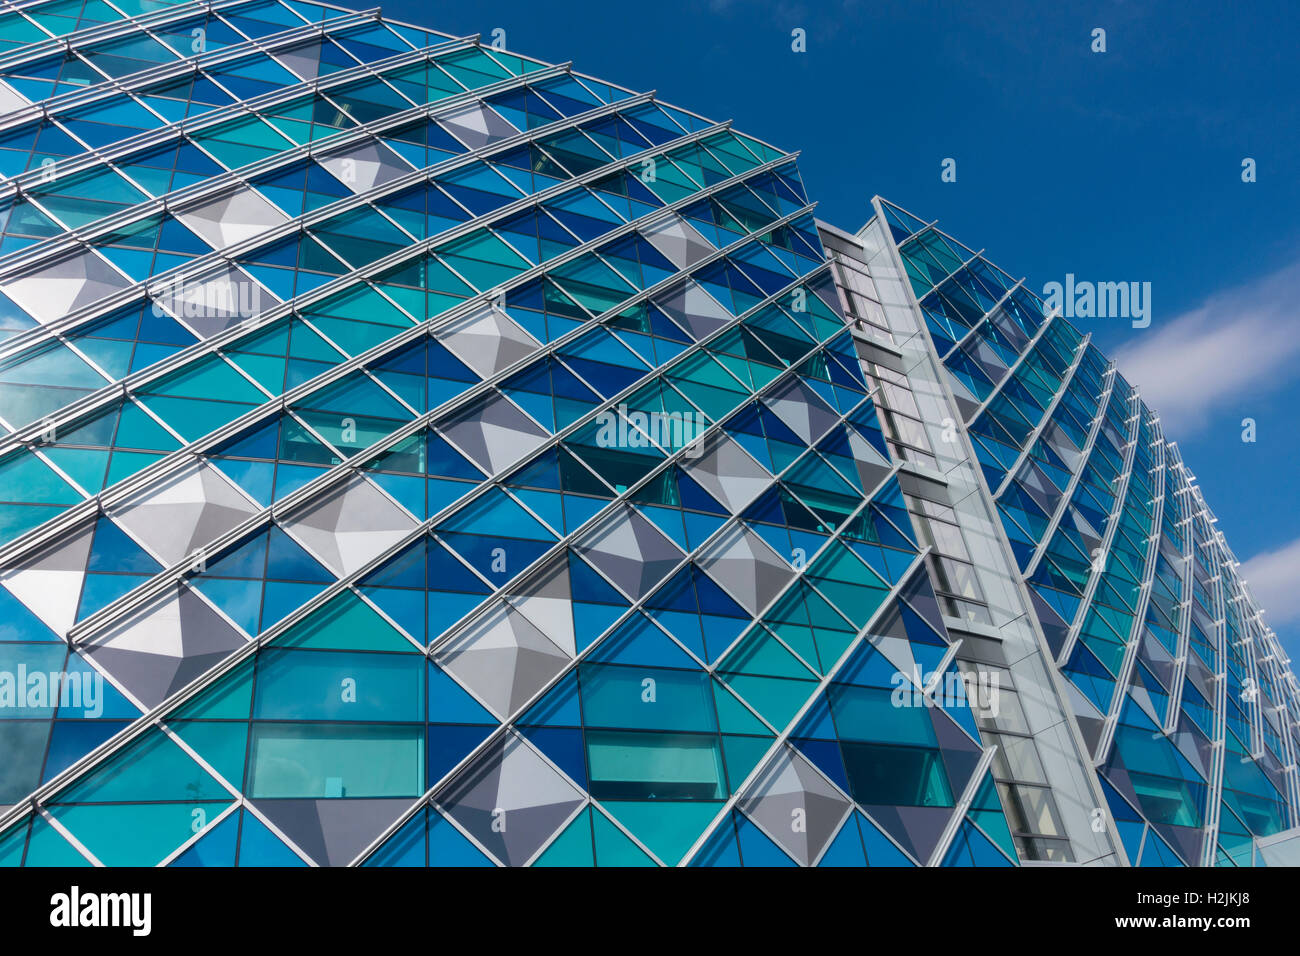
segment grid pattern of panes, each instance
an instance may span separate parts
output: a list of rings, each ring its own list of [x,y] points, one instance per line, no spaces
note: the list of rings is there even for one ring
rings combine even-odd
[[[1129,861],[1136,865],[1250,865],[1260,862],[1258,842],[1300,824],[1295,762],[1300,702],[1288,659],[1255,604],[1187,466],[1135,389],[1059,312],[1048,312],[1037,297],[969,248],[897,207],[885,203],[886,217],[980,462],[1051,651],[1070,686],[1076,721],[1090,749]]]
[[[0,247],[0,676],[0,768],[0,864],[346,865],[1013,864],[1017,855],[971,709],[904,682],[951,657],[949,640],[792,156],[729,128],[588,77],[467,41],[299,0],[135,6],[60,1],[30,4],[0,20],[4,229]]]

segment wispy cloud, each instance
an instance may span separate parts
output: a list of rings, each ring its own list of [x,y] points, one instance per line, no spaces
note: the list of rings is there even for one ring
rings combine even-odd
[[[1243,563],[1239,570],[1265,613],[1265,617],[1271,626],[1277,627],[1300,619],[1300,589],[1297,585],[1297,579],[1300,575],[1300,539],[1296,539],[1278,549],[1256,555]]]
[[[1255,282],[1214,294],[1200,307],[1137,335],[1134,342],[1115,354],[1119,369],[1130,382],[1140,387],[1143,400],[1160,414],[1167,431],[1186,436],[1207,422],[1210,411],[1226,401],[1265,395],[1296,377],[1300,364],[1295,361],[1300,352],[1300,261]]]

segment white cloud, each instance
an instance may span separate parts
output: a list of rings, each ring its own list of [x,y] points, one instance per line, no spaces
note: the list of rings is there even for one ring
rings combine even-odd
[[[1296,539],[1276,550],[1258,554],[1242,564],[1239,570],[1259,604],[1264,610],[1266,619],[1271,626],[1277,627],[1300,618],[1300,539]]]
[[[1159,413],[1167,433],[1187,435],[1207,422],[1210,411],[1232,400],[1261,396],[1290,381],[1300,369],[1300,309],[1300,261],[1249,284],[1212,295],[1202,306],[1137,335],[1133,344],[1123,347],[1115,356],[1120,371],[1129,382],[1139,387],[1145,403]]]

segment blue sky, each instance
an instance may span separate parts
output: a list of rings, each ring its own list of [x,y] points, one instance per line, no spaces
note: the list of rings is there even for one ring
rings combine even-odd
[[[505,30],[507,48],[641,90],[789,149],[802,151],[800,167],[820,218],[854,231],[869,215],[868,199],[879,193],[945,229],[1042,293],[1043,285],[1072,273],[1082,280],[1151,282],[1151,326],[1140,331],[1121,319],[1077,319],[1157,410],[1203,489],[1273,626],[1300,660],[1300,517],[1294,409],[1300,408],[1300,73],[1300,16],[1281,2],[1076,3],[800,2],[744,0],[638,3],[489,0],[446,6],[397,0],[383,5],[388,16],[460,35]],[[1242,418],[1256,419],[1257,442],[1242,442]],[[956,159],[957,182],[941,182],[941,162]],[[1258,181],[1242,183],[1242,160],[1255,159]],[[1091,51],[1093,29],[1106,30],[1106,53]],[[806,31],[807,52],[791,51],[793,29]]]

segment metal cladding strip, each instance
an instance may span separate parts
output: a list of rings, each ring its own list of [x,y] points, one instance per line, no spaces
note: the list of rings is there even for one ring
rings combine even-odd
[[[1097,400],[1097,410],[1090,424],[1089,433],[1080,454],[1078,468],[1073,474],[1046,528],[1022,574],[1026,580],[1031,578],[1044,555],[1071,502],[1089,462],[1110,402],[1117,371],[1115,364],[1110,361],[1103,375],[1102,391]]]
[[[1095,831],[1094,810],[1107,804],[1098,779],[1087,759],[1088,750],[1070,710],[1064,679],[1054,665],[1036,613],[1028,586],[1021,574],[969,434],[959,428],[956,448],[951,454],[958,466],[945,470],[950,482],[960,480],[970,487],[968,512],[956,508],[962,525],[969,525],[974,541],[987,541],[985,548],[990,576],[1006,603],[1006,619],[995,625],[1009,672],[1022,693],[1032,690],[1033,711],[1040,723],[1029,726],[1066,828],[1065,836],[1076,859],[1081,863],[1126,864],[1127,856],[1113,820],[1106,814],[1102,832]],[[882,280],[895,285],[900,299],[895,307],[882,302],[887,315],[892,307],[907,311],[920,354],[916,368],[925,362],[932,371],[926,381],[937,390],[936,400],[944,406],[934,414],[951,416],[957,404],[947,377],[940,366],[930,332],[906,272],[899,249],[887,224],[884,202],[877,196],[871,201],[876,215],[859,233],[880,249],[887,275],[872,275],[883,298]]]
[[[981,249],[962,261],[957,268],[945,274],[939,282],[931,282],[931,291],[927,292],[925,298],[936,292],[941,292],[942,288],[950,282],[955,282],[955,276],[963,270],[969,268],[971,264],[980,261],[985,250]],[[941,357],[941,361],[953,352],[975,334],[980,325],[988,319],[1005,297],[983,314],[979,322],[974,323],[951,349]],[[918,238],[923,234],[931,231],[940,236],[947,236],[932,222],[930,225],[914,233],[899,245]],[[954,243],[964,249],[962,244],[953,239]],[[911,276],[904,270],[910,284]]]
[[[1286,782],[1288,805],[1297,802],[1293,778],[1295,761],[1295,747],[1292,738],[1293,726],[1286,700],[1288,690],[1282,678],[1281,669],[1271,640],[1266,630],[1261,627],[1258,639],[1267,653],[1258,658],[1258,662],[1268,674],[1273,692],[1270,697],[1273,720],[1269,722],[1269,727],[1278,739],[1281,752],[1277,755],[1282,762],[1282,772]]]
[[[653,91],[630,96],[466,152],[408,172],[365,191],[348,195],[299,217],[286,220],[255,235],[207,253],[129,285],[94,302],[6,340],[0,352],[3,358],[85,323],[92,323],[122,305],[132,304],[144,292],[175,285],[191,278],[197,280],[226,264],[236,265],[232,258],[255,250],[274,239],[295,233],[300,225],[312,225],[457,169],[530,141],[534,134],[551,135],[653,99]],[[241,188],[254,188],[247,179],[309,157],[324,156],[372,137],[373,128],[362,127],[338,136],[289,150],[167,196],[149,200],[98,221],[83,230],[72,230],[18,252],[0,265],[0,279],[19,279],[38,264],[86,249],[96,238],[116,233],[126,225],[166,212],[183,214],[190,205],[199,204]],[[528,84],[524,77],[516,77],[403,113],[395,127],[425,118],[432,120],[490,95]],[[568,63],[526,74],[529,80],[557,77],[569,72]],[[197,344],[201,345],[218,337],[212,336]]]
[[[1183,464],[1179,455],[1172,469],[1178,476],[1176,493],[1180,511],[1179,526],[1185,528],[1180,598],[1180,627],[1174,662],[1174,667],[1163,729],[1166,734],[1172,734],[1178,725],[1190,650],[1191,613],[1194,595],[1196,540],[1191,488],[1185,479]],[[1169,447],[1173,450],[1172,442]]]
[[[58,174],[50,180],[44,168],[32,168],[0,183],[0,196],[8,189],[39,205],[42,194],[36,188],[168,145],[188,135],[250,117],[261,117],[261,111],[312,94],[327,94],[361,80],[386,80],[386,72],[472,47],[477,43],[477,36],[466,36],[337,72],[232,103],[180,121],[163,123],[105,147],[88,147],[84,152],[57,162]],[[430,103],[412,103],[412,107],[289,148],[158,197],[153,197],[80,227],[0,257],[5,273],[13,270],[13,264],[36,258],[30,250],[55,248],[67,236],[85,239],[107,232],[134,218],[124,218],[136,210],[152,208],[171,209],[174,204],[215,193],[241,176],[256,175],[285,163],[287,157],[296,158],[326,152],[360,139],[362,133],[378,133],[469,102],[519,85],[520,81],[545,78],[568,69],[566,65],[547,65],[528,73],[511,76],[475,89],[463,90]],[[123,169],[112,165],[114,171],[147,193]],[[207,154],[203,143],[192,144]]]
[[[1113,693],[1111,703],[1100,734],[1094,757],[1095,766],[1101,767],[1108,759],[1121,713],[1124,706],[1137,662],[1139,648],[1144,636],[1147,611],[1154,582],[1163,531],[1163,510],[1164,506],[1166,466],[1163,449],[1164,441],[1157,423],[1151,422],[1157,435],[1153,443],[1157,458],[1152,469],[1156,476],[1156,482],[1151,530],[1146,542],[1147,547],[1141,584],[1130,632],[1126,643],[1124,656]]]
[[[1211,773],[1208,783],[1201,866],[1214,866],[1217,859],[1217,845],[1223,785],[1224,765],[1226,757],[1227,665],[1225,599],[1219,550],[1213,533],[1210,533],[1208,551],[1212,564],[1213,599],[1215,616],[1215,641],[1217,658],[1215,678],[1214,724],[1211,757]],[[1204,517],[1208,513],[1198,488],[1197,498]]]
[[[434,529],[439,522],[472,499],[467,496],[416,526],[407,534],[369,562],[341,578],[245,645],[138,718],[112,738],[90,752],[34,791],[24,803],[17,804],[0,815],[0,832],[28,812],[28,806],[37,807],[44,800],[74,781],[82,771],[123,747],[151,727],[160,724],[166,713],[202,691],[222,675],[237,667],[251,656],[342,593],[350,591],[365,601],[364,595],[352,590],[354,584],[381,566],[404,548],[417,541]],[[585,524],[558,541],[555,545],[521,572],[484,599],[476,610],[458,623],[461,628],[483,614],[490,603],[556,554],[561,553],[578,533],[584,532],[595,525]],[[669,455],[648,474],[612,499],[610,507],[626,501],[641,488],[653,481],[665,469],[672,466],[688,453],[685,447]],[[791,289],[828,268],[830,263],[823,263],[738,318],[738,322],[774,302]],[[665,574],[664,579],[689,562],[692,555],[707,547],[739,519],[733,517],[683,558],[673,570]],[[513,463],[496,474],[487,477],[473,496],[477,497],[516,467],[518,463]],[[562,677],[563,673],[540,690],[537,695],[519,708],[518,713],[522,713]],[[576,423],[538,448],[535,453],[558,442],[562,437],[575,431],[580,423]],[[407,814],[412,814],[428,800],[435,788],[431,788]],[[865,498],[847,520],[846,524],[870,504],[870,498]],[[788,586],[770,602],[769,606],[778,602],[795,580],[802,580],[802,575],[796,575]],[[431,656],[435,647],[442,644],[441,638],[424,649],[425,654]],[[816,343],[799,362],[823,348],[822,343]],[[642,602],[636,600],[619,621],[626,619]],[[877,489],[895,475],[895,468],[881,479]],[[710,339],[724,333],[738,323],[719,329]],[[781,381],[779,376],[759,391],[765,391]],[[926,548],[917,557],[917,561],[923,560],[930,548]],[[597,642],[574,658],[580,660]],[[440,786],[453,776],[450,771],[440,782]],[[903,580],[904,584],[911,577],[912,571],[910,567]],[[611,633],[618,626],[616,621],[605,633]],[[636,388],[634,384],[624,391],[629,392]],[[623,392],[610,401],[616,403]],[[796,463],[791,462],[782,474]],[[754,716],[766,724],[759,714]],[[709,430],[720,429],[719,424]],[[780,477],[774,476],[773,485]]]
[[[953,813],[946,824],[940,839],[926,863],[926,867],[937,867],[941,866],[953,841],[956,836],[992,762],[997,749],[997,745],[991,745],[984,748],[974,771],[956,804]]]
[[[251,53],[268,53],[304,40],[378,19],[378,7],[368,11],[343,14],[330,20],[316,23],[306,23],[257,39],[250,39],[244,42],[134,72],[121,79],[110,78],[85,88],[54,96],[0,115],[0,131],[40,119],[51,119],[56,112],[85,107],[120,93],[128,93],[155,83],[185,76],[201,68],[241,58]]]
[[[477,294],[455,308],[444,311],[409,328],[253,410],[77,504],[0,549],[0,566],[9,565],[17,554],[40,545],[54,535],[100,510],[100,506],[119,502],[194,456],[196,447],[219,442],[341,377],[426,335],[431,330],[470,313],[501,293],[499,288]],[[511,281],[510,287],[538,276],[604,244],[675,213],[677,209],[790,161],[795,153],[768,162],[659,209],[520,274]],[[332,292],[348,287],[354,279],[370,271],[381,272],[392,264],[387,258],[346,276]],[[266,323],[295,311],[292,306],[308,299],[304,296],[286,303],[263,318]],[[114,386],[97,405],[104,405],[126,394],[125,385]],[[76,407],[63,420],[81,418],[90,410]],[[781,219],[791,221],[815,206],[811,204]],[[705,130],[682,139],[689,140],[716,130]],[[442,243],[453,231],[435,237]],[[36,443],[39,433],[21,444]],[[639,161],[640,153],[630,161]]]
[[[547,350],[539,349],[532,356],[501,372],[499,376],[476,387],[472,393],[467,393],[425,415],[421,416],[368,449],[357,454],[303,488],[238,526],[220,540],[225,541],[255,528],[262,522],[258,519],[263,515],[274,516],[288,510],[303,500],[307,499],[313,491],[319,491],[342,479],[345,475],[411,434],[418,432],[422,426],[437,417],[447,414],[454,406],[462,401],[471,401],[480,394],[490,390],[491,385],[503,377],[508,376],[543,354]],[[108,608],[80,623],[70,634],[70,639],[89,627],[96,626]],[[653,296],[675,284],[667,281],[649,289],[628,301],[633,302]],[[560,347],[586,330],[587,326],[583,326],[570,335],[555,340],[551,345],[552,349]],[[743,244],[748,240],[741,240],[696,266],[706,266],[733,249]],[[813,269],[802,278],[792,282],[790,288],[810,281],[821,269]],[[708,342],[737,324],[733,323],[720,329],[703,341]],[[619,398],[636,390],[634,384],[609,401],[615,405]],[[615,314],[617,310],[610,310],[605,317]],[[789,219],[801,215],[795,212]],[[158,579],[151,579],[151,583],[158,583]],[[177,564],[177,569],[183,568],[183,564]],[[753,310],[741,318],[752,314]]]
[[[276,240],[297,234],[305,226],[312,226],[425,183],[431,179],[513,149],[529,141],[530,133],[522,133],[410,172],[364,192],[344,197],[298,218],[289,219],[239,241],[132,284],[32,331],[27,345],[101,319],[120,307],[137,304],[144,297],[152,297],[190,282],[200,283],[239,264],[237,258],[257,251]],[[411,244],[373,262],[351,270],[293,299],[280,301],[276,305],[195,343],[187,348],[117,381],[133,383],[159,377],[161,370],[176,369],[194,356],[208,351],[291,311],[290,304],[318,302],[345,288],[353,277],[377,275],[387,268],[419,257],[437,244],[462,237],[481,225],[526,208],[530,202],[562,195],[567,187],[588,184],[631,162],[629,157],[615,158],[595,171],[570,178],[420,240],[411,236]],[[654,94],[647,91],[538,128],[547,135],[571,129],[651,100]],[[729,124],[720,124],[635,153],[637,160],[670,151],[727,128]],[[10,437],[31,431],[30,427],[17,430]],[[72,403],[60,410],[76,407],[81,403]]]
[[[374,568],[380,565],[391,555],[434,528],[437,524],[449,516],[462,510],[491,489],[498,482],[518,466],[518,462],[513,462],[485,480],[477,489],[435,514],[404,538],[389,551],[372,561]],[[314,609],[345,588],[332,586],[329,590],[291,614],[273,628],[253,640],[254,644],[269,641],[271,637],[306,616]],[[710,341],[724,334],[742,321],[783,296],[792,289],[807,282],[825,269],[824,265],[812,270],[783,290],[747,312],[732,323],[718,330],[704,341]],[[490,602],[513,586],[532,569],[562,550],[562,546],[575,536],[571,534],[566,536],[520,575],[506,582],[491,595],[485,596],[484,602]],[[554,446],[581,428],[588,419],[584,417],[534,450],[534,454]],[[648,482],[664,467],[662,462],[646,477],[632,486],[622,495],[616,495],[612,503],[624,500]],[[641,386],[643,382],[637,382],[615,396],[607,403],[607,407],[616,407],[618,402]],[[350,576],[349,580],[359,580],[368,570],[363,569]],[[800,361],[814,354],[823,346],[819,342]],[[668,461],[676,461],[681,457],[682,451],[669,456]],[[694,354],[699,349],[693,349],[689,354]],[[770,386],[780,380],[774,379]],[[146,603],[142,600],[136,603]]]
[[[994,386],[990,393],[971,413],[965,424],[969,427],[981,416],[995,398],[1001,395],[1003,388],[1012,378],[1047,331],[1049,326],[1060,316],[1059,310],[1052,310],[1019,353],[1016,360]]]
[[[38,7],[53,6],[57,0],[0,0],[0,12],[25,12]],[[113,10],[120,12],[120,8],[110,1],[107,5]],[[208,0],[201,0],[201,2],[208,2]]]
[[[1141,405],[1136,389],[1131,389],[1127,400],[1134,410],[1126,421],[1130,426],[1130,433],[1124,449],[1123,469],[1117,479],[1118,483],[1112,508],[1099,550],[1099,554],[1094,553],[1092,568],[1082,599],[1066,638],[1057,657],[1058,665],[1063,666],[1067,663],[1092,606],[1096,590],[1104,573],[1105,562],[1109,560],[1110,549],[1121,522],[1121,517],[1127,498],[1129,482],[1135,456],[1141,418]],[[1098,567],[1097,557],[1101,558],[1101,567]]]
[[[595,324],[626,309],[630,303],[644,301],[667,290],[682,280],[676,275],[621,303],[619,307],[573,330],[430,411],[416,415],[414,419],[372,445],[343,460],[297,490],[251,516],[198,550],[204,555],[216,555],[268,521],[286,515],[302,504],[312,501],[329,488],[346,480],[359,468],[440,419],[492,392],[496,385],[577,338]],[[192,569],[195,554],[191,554],[70,628],[66,639],[75,646],[180,580]],[[726,333],[767,305],[770,298],[698,342],[700,349]],[[548,438],[533,454],[553,445],[584,427],[589,418],[585,416]],[[610,410],[645,384],[641,378],[594,408]],[[696,269],[707,266],[754,239],[749,235],[697,264]],[[448,506],[447,512],[459,511],[486,491],[485,485]],[[807,283],[826,267],[814,268],[788,285],[778,296]],[[673,368],[699,349],[690,349],[658,372]],[[495,481],[516,468],[513,464],[485,481]],[[804,214],[802,210],[787,217],[787,222]]]
[[[255,4],[258,0],[201,0],[195,2],[165,7],[149,12],[94,25],[65,34],[46,37],[14,48],[0,57],[0,72],[25,62],[66,52],[73,47],[74,40],[80,44],[108,40],[138,32],[141,27],[146,29],[192,18],[199,15],[215,13]],[[49,0],[36,0],[27,4],[7,4],[2,11],[20,13],[35,6],[43,5]],[[378,8],[374,8],[374,13],[378,15]]]
[[[1280,677],[1278,659],[1275,645],[1262,619],[1263,609],[1255,608],[1254,647],[1256,667],[1259,672],[1267,674],[1269,687],[1269,700],[1274,705],[1271,711],[1277,719],[1273,721],[1268,720],[1269,711],[1261,709],[1263,718],[1261,725],[1265,733],[1271,732],[1282,739],[1287,733],[1284,702],[1287,689]],[[1234,573],[1234,584],[1243,597],[1243,601],[1255,607],[1244,581]],[[1286,765],[1291,762],[1291,751],[1283,738],[1281,753],[1276,754]]]
[[[993,494],[995,500],[999,499],[1018,473],[1023,463],[1030,458],[1033,449],[1047,427],[1052,421],[1055,412],[1071,384],[1091,342],[1091,333],[1086,333],[1076,347],[1073,359],[1051,401],[1044,411],[1041,419],[1027,438],[1023,449]],[[1063,492],[1063,500],[1069,501],[1069,496]],[[1056,526],[1049,525],[1049,530],[1054,531]],[[1085,460],[1081,456],[1080,465]]]

